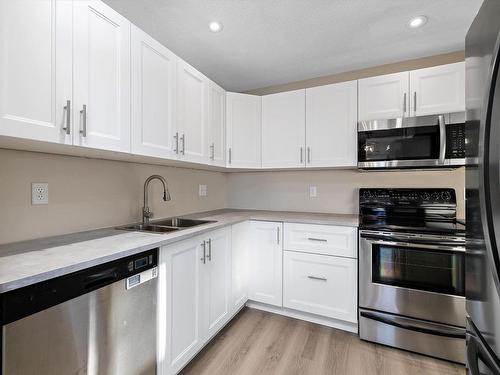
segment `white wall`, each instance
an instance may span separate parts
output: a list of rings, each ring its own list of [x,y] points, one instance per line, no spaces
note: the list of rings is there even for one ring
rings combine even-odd
[[[456,170],[446,171],[431,170],[427,171],[369,172],[360,172],[352,170],[308,171],[270,172],[255,172],[233,173],[228,175],[228,206],[234,208],[250,208],[257,209],[345,213],[358,214],[358,189],[362,187],[450,187],[456,190],[458,202],[458,216],[464,218],[464,195],[465,167]],[[317,198],[309,198],[309,185],[317,185]]]
[[[143,185],[146,178],[153,174],[159,174],[165,177],[169,185],[172,198],[171,202],[162,202],[161,182],[155,181],[151,182],[150,207],[157,218],[223,208],[226,207],[226,174],[222,173],[170,167],[74,157],[0,149],[0,243],[4,243],[118,225],[139,221],[143,199]],[[31,206],[31,182],[49,182],[49,205]],[[208,197],[198,197],[198,184],[206,184],[208,188]]]

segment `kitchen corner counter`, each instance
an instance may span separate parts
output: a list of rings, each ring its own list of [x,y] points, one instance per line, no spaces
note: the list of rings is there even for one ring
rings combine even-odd
[[[257,220],[347,226],[358,226],[358,215],[294,212],[228,209],[219,210],[181,216],[183,217],[212,220],[216,222],[164,234],[125,231],[110,228],[0,245],[0,293],[6,292],[39,282],[145,251],[152,248],[166,245],[224,227],[248,220]]]

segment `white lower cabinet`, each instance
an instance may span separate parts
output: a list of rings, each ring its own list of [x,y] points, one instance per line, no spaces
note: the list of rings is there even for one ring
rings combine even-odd
[[[277,306],[282,306],[282,230],[283,224],[279,222],[252,221],[252,237],[248,254],[250,257],[251,276],[249,282],[249,299],[270,305]]]
[[[232,225],[231,242],[231,263],[232,267],[231,276],[231,308],[234,313],[244,306],[248,298],[248,262],[250,258],[249,251],[248,252],[251,235],[251,223],[247,221]]]
[[[203,265],[200,260],[203,255],[202,241],[199,237],[180,242],[171,246],[162,248],[160,256],[160,275],[163,271],[164,278],[161,283],[160,292],[160,305],[159,310],[160,322],[165,321],[165,336],[162,336],[160,331],[159,354],[160,374],[174,374],[182,368],[197,352],[202,344],[201,321],[201,269]],[[159,324],[160,329],[163,325]]]
[[[353,323],[357,322],[357,259],[321,255],[288,251],[284,251],[283,282],[283,306],[289,308]]]
[[[158,347],[159,351],[159,374],[175,374],[183,368],[205,344],[229,319],[229,300],[231,273],[230,241],[231,235],[230,227],[215,231],[162,248],[160,256],[160,266],[159,311],[159,324],[160,330]]]
[[[230,307],[231,257],[231,233],[230,228],[225,228],[208,234],[208,238],[205,242],[204,246],[205,252],[205,260],[202,264],[202,295],[203,333],[205,337],[210,337],[218,331],[222,327],[229,317]]]

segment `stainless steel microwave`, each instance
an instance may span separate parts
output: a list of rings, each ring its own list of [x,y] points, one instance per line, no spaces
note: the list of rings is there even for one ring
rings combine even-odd
[[[456,167],[465,165],[465,146],[466,142],[465,129],[465,113],[460,113],[381,120],[362,121],[358,123],[358,169],[416,168]]]

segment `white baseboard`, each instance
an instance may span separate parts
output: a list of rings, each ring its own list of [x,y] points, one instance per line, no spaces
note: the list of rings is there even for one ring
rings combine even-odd
[[[325,317],[309,313],[299,311],[283,307],[274,306],[262,303],[248,300],[246,304],[247,307],[256,309],[281,315],[318,324],[342,330],[358,334],[358,324]]]

